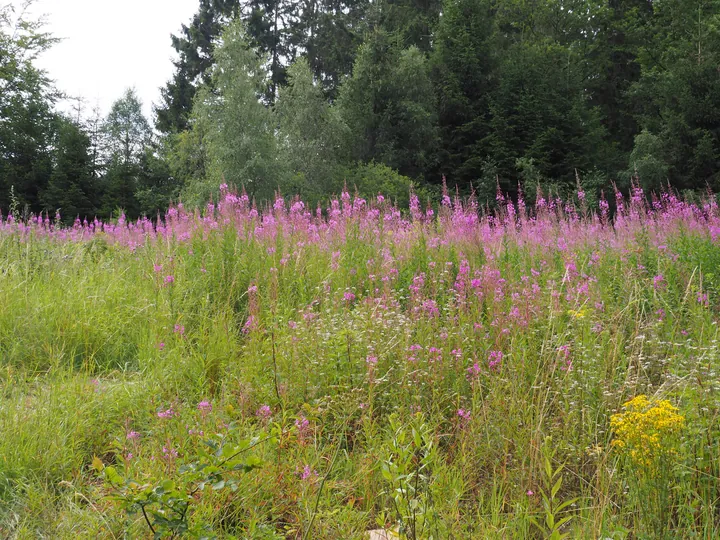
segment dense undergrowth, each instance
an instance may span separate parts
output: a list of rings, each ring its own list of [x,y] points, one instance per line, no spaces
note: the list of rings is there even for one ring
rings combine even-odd
[[[41,219],[22,224],[9,217],[0,228],[0,532],[12,538],[136,538],[182,534],[246,538],[362,538],[365,531],[382,526],[412,538],[655,538],[720,537],[717,307],[720,213],[713,201],[693,206],[669,194],[650,200],[636,189],[611,220],[602,201],[598,215],[585,209],[581,192],[573,203],[539,197],[532,209],[500,199],[492,216],[446,196],[437,211],[422,210],[414,198],[407,216],[381,198],[365,201],[345,195],[320,214],[282,200],[259,214],[244,197],[224,190],[223,200],[200,215],[173,207],[161,223],[82,224],[62,230]]]

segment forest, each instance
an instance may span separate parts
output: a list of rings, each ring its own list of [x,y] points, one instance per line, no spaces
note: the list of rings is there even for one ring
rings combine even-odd
[[[720,191],[720,0],[200,0],[196,15],[168,42],[175,54],[174,75],[161,90],[152,118],[146,118],[133,88],[120,95],[106,115],[79,107],[71,114],[59,112],[57,102],[66,97],[36,64],[37,57],[57,42],[40,21],[28,19],[7,6],[0,9],[0,210],[4,213],[62,215],[64,220],[156,216],[174,202],[196,207],[218,198],[221,183],[243,189],[258,205],[274,200],[276,193],[300,197],[311,205],[325,203],[346,186],[363,197],[381,193],[406,207],[412,189],[426,205],[438,203],[442,181],[462,195],[474,194],[482,205],[494,206],[498,189],[516,199],[521,192],[534,196],[538,189],[564,197],[580,187],[591,205],[616,188],[627,193],[634,182],[650,193],[670,187],[680,192]]]

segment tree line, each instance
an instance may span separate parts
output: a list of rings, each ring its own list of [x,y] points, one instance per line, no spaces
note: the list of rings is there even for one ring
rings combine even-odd
[[[241,186],[260,203],[278,193],[301,196],[313,205],[346,186],[368,195],[380,192],[404,204],[411,189],[431,199],[444,178],[462,193],[474,192],[482,202],[493,202],[496,189],[532,192],[539,186],[564,195],[580,185],[590,199],[615,185],[626,190],[634,179],[647,189],[720,190],[720,0],[200,0],[197,13],[170,41],[176,53],[174,76],[161,90],[152,125],[132,89],[115,102],[109,114],[70,117],[54,112],[59,94],[46,74],[34,67],[34,59],[55,42],[39,25],[0,7],[0,207],[53,212],[59,208],[65,217],[112,217],[122,208],[127,216],[153,215],[175,200],[201,205],[214,197],[221,182]]]

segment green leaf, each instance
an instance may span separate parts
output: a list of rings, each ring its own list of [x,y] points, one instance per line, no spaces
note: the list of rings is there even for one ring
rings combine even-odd
[[[570,500],[562,502],[556,509],[556,512],[560,512],[562,510],[575,503],[579,500],[579,498],[575,498]]]
[[[123,483],[123,479],[121,475],[119,475],[114,467],[105,467],[104,471],[105,477],[111,484],[118,485]]]
[[[91,467],[98,472],[102,472],[104,470],[105,466],[103,462],[96,456],[93,457],[93,458]]]
[[[550,499],[554,500],[556,496],[562,485],[562,476],[560,476],[553,487],[552,486],[551,495]]]
[[[164,491],[169,492],[173,491],[175,488],[175,483],[169,479],[165,479],[161,484],[162,487]]]

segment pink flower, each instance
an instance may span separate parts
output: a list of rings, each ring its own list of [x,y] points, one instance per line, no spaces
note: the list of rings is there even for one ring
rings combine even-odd
[[[173,284],[175,281],[175,277],[172,275],[167,275],[164,279],[164,281],[166,285]]]
[[[301,433],[305,432],[309,426],[309,422],[304,416],[300,416],[295,422],[295,426],[298,430]]]
[[[666,288],[667,284],[666,284],[664,276],[660,274],[653,277],[653,286],[655,290],[663,290]]]
[[[491,351],[489,355],[489,368],[498,370],[503,358],[503,353],[500,351]]]
[[[185,327],[182,325],[176,324],[174,327],[174,333],[181,335],[181,336],[184,335],[185,331]]]
[[[462,409],[458,409],[457,414],[460,419],[461,423],[461,424],[465,424],[470,421],[471,417],[471,415],[470,411],[460,408]]]
[[[162,450],[165,457],[166,458],[170,459],[177,458],[178,456],[178,452],[175,448],[171,447],[163,446]]]
[[[154,272],[159,273],[162,271],[163,267],[164,266],[160,265],[157,264],[153,266]]]
[[[478,377],[481,371],[480,365],[476,362],[466,370],[468,379],[470,380],[474,379]]]
[[[134,431],[129,431],[126,435],[126,439],[129,440],[135,440],[139,439],[140,435],[138,432]]]
[[[256,329],[257,325],[256,319],[254,315],[250,315],[247,320],[242,329],[243,333],[247,334],[251,332],[252,330]]]
[[[526,492],[527,496],[533,496],[534,494],[535,493],[531,490],[529,490]]]
[[[437,303],[433,300],[425,300],[422,305],[423,310],[425,311],[428,316],[432,318],[439,317],[440,313]]]
[[[162,419],[168,419],[174,417],[176,413],[175,412],[172,408],[166,409],[168,410],[157,412],[157,416]]]
[[[310,478],[310,477],[317,476],[317,472],[312,469],[309,465],[305,465],[301,471],[298,468],[297,473],[301,480],[306,480]]]
[[[374,367],[376,366],[378,362],[378,358],[375,356],[368,355],[366,358],[366,364],[370,367]]]
[[[205,400],[198,403],[197,408],[200,411],[205,414],[210,412],[214,409],[213,408],[211,403]]]
[[[353,293],[351,292],[345,292],[344,294],[344,298],[346,302],[350,303],[356,300],[356,295]]]
[[[164,342],[160,342],[158,345],[158,349],[161,350],[163,350],[165,348],[165,344]]]
[[[271,408],[267,405],[262,405],[256,412],[256,416],[261,419],[265,421],[269,420],[271,418],[272,414]]]

